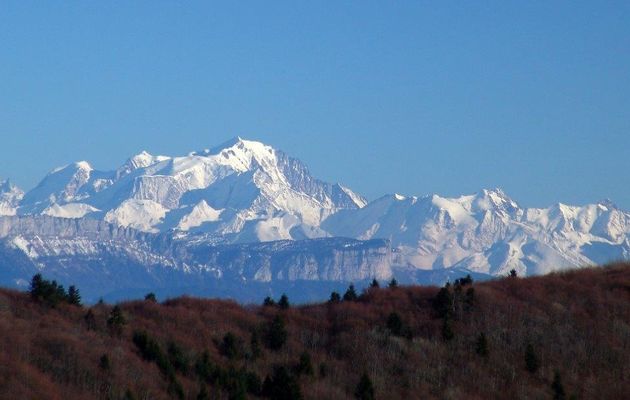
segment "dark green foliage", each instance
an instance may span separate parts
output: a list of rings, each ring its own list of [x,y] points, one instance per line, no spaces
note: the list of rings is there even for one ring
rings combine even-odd
[[[451,314],[453,310],[453,298],[447,286],[441,288],[433,300],[432,305],[436,315],[440,318],[445,318]]]
[[[296,367],[295,371],[297,375],[313,375],[313,368],[310,354],[304,350],[300,356],[299,362]]]
[[[99,368],[104,371],[107,371],[111,368],[111,364],[109,358],[106,354],[103,354],[99,360]]]
[[[132,391],[129,389],[127,389],[123,398],[123,400],[136,400],[136,398]]]
[[[263,302],[263,306],[267,307],[271,306],[275,306],[275,301],[271,298],[272,297],[266,296]]]
[[[473,308],[475,299],[475,290],[473,287],[469,287],[466,291],[465,293],[464,300],[464,306],[467,311],[471,310]]]
[[[30,294],[33,299],[53,307],[62,302],[69,302],[69,298],[63,286],[58,284],[55,280],[51,281],[44,279],[41,274],[35,274],[32,278],[30,286]],[[80,305],[80,297],[79,295],[78,300]],[[76,295],[78,295],[78,291],[76,291]]]
[[[244,354],[242,349],[243,345],[241,340],[235,336],[231,331],[225,334],[219,347],[220,353],[224,356],[231,360],[239,358]]]
[[[463,286],[470,285],[473,283],[473,280],[470,274],[467,274],[467,276],[463,278],[459,278],[455,280],[455,284]]]
[[[263,385],[262,392],[263,396],[268,397],[273,400],[298,400],[302,399],[301,390],[296,378],[292,375],[289,372],[286,368],[281,366],[275,368],[272,377],[267,376]]]
[[[195,363],[195,372],[201,381],[210,382],[215,374],[216,368],[210,359],[210,353],[206,350],[199,356]]]
[[[475,349],[476,353],[482,357],[487,357],[489,353],[488,344],[487,339],[484,333],[481,333],[478,337],[475,345]]]
[[[355,391],[354,395],[357,400],[374,400],[375,398],[373,385],[367,373],[364,373],[361,377]]]
[[[170,341],[168,344],[167,349],[168,359],[175,370],[180,372],[187,375],[189,368],[189,362],[188,358],[182,349],[174,342]]]
[[[79,291],[74,285],[70,285],[72,286],[69,286],[67,298],[67,302],[72,305],[81,306],[81,296]]]
[[[393,335],[397,336],[401,336],[403,331],[403,324],[402,320],[398,314],[394,312],[390,313],[387,319],[387,327]]]
[[[126,319],[123,314],[121,309],[117,304],[111,311],[107,321],[107,325],[110,330],[113,334],[121,334],[123,326],[126,324]]]
[[[282,295],[278,303],[279,307],[284,310],[288,309],[290,306],[290,304],[288,298],[286,294],[282,294]]]
[[[84,317],[84,321],[88,330],[96,330],[97,325],[95,316],[92,310],[90,308],[85,315]]]
[[[334,304],[338,303],[341,301],[341,297],[339,293],[334,291],[333,291],[330,296],[329,303]]]
[[[346,301],[356,301],[358,297],[353,284],[351,284],[348,288],[343,297],[343,300]]]
[[[177,377],[172,376],[169,381],[168,387],[167,392],[168,390],[169,395],[178,399],[183,400],[185,397],[183,386],[181,384],[176,378]]]
[[[152,292],[149,293],[144,296],[145,301],[156,302],[157,302],[157,300],[156,295]]]
[[[258,359],[262,354],[262,350],[260,345],[260,341],[258,333],[256,330],[253,330],[251,336],[250,342],[251,354],[251,359],[254,360]]]
[[[266,343],[268,348],[272,350],[278,350],[283,347],[286,342],[288,335],[285,325],[284,320],[279,316],[275,316],[272,321],[268,325],[266,331]]]
[[[328,367],[326,363],[322,362],[319,366],[319,374],[320,378],[325,378],[328,374]]]
[[[556,400],[564,400],[566,397],[564,388],[561,380],[561,376],[559,372],[559,371],[556,370],[554,374],[554,378],[551,387],[553,391],[554,395],[553,399]]]
[[[379,282],[374,278],[370,286],[372,288],[379,288],[380,286]]]
[[[160,348],[159,344],[144,331],[135,331],[132,340],[138,349],[141,355],[145,360],[155,362],[165,376],[172,380],[174,379],[174,368],[167,357]]]
[[[538,369],[540,365],[539,366],[539,361],[534,349],[533,345],[530,343],[531,344],[527,344],[525,354],[525,363],[527,371],[531,373],[535,373]]]
[[[210,398],[207,389],[206,385],[203,382],[200,386],[199,392],[196,398],[196,400],[209,400]]]
[[[517,277],[517,273],[515,269],[511,269],[509,273],[509,275],[511,278],[515,278]]]
[[[445,317],[443,321],[442,330],[442,337],[444,341],[449,341],[453,339],[454,337],[454,331],[453,331],[451,319],[449,317]]]
[[[389,288],[394,288],[398,287],[398,283],[396,279],[394,278],[392,278],[388,285]]]

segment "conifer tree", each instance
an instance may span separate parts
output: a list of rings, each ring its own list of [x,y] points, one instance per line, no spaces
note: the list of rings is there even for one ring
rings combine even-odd
[[[399,315],[395,312],[391,312],[393,313],[390,313],[387,319],[387,327],[393,335],[398,336],[400,336],[403,330],[403,324],[402,320]]]
[[[300,356],[299,362],[296,368],[296,371],[298,375],[313,375],[313,368],[310,355],[308,352],[304,351]]]
[[[68,290],[68,294],[67,297],[68,303],[74,305],[81,306],[81,296],[79,290],[73,285],[71,285]]]
[[[551,387],[553,391],[554,395],[554,400],[565,400],[565,393],[563,385],[561,381],[561,377],[559,371],[556,370],[554,374],[554,378]]]
[[[103,354],[100,359],[99,362],[99,368],[104,371],[106,371],[110,369],[110,362],[109,357],[105,354]]]
[[[253,330],[251,334],[250,344],[251,350],[251,359],[254,360],[258,359],[261,356],[262,352],[260,345],[260,341],[257,330]]]
[[[290,306],[290,304],[288,298],[286,294],[282,294],[282,295],[278,303],[279,307],[284,310],[288,309]]]
[[[372,288],[379,288],[380,286],[379,282],[374,278],[370,286]]]
[[[449,341],[453,339],[454,337],[454,332],[452,328],[452,325],[451,321],[449,317],[445,317],[443,321],[442,332],[442,337],[444,341]]]
[[[389,288],[394,288],[398,287],[398,283],[396,279],[394,278],[392,278],[388,285]]]
[[[434,309],[437,316],[441,318],[445,318],[452,313],[453,298],[447,286],[441,288],[436,296],[433,300],[432,305]]]
[[[155,294],[152,292],[148,293],[147,293],[144,298],[146,300],[144,301],[157,302],[157,298]]]
[[[526,345],[525,358],[526,368],[530,373],[534,373],[538,370],[539,366],[539,361],[534,349],[533,345],[530,343]]]
[[[266,307],[275,306],[275,302],[271,297],[268,296],[264,298],[263,305],[264,306]]]
[[[512,278],[516,278],[517,276],[517,271],[515,269],[511,269],[509,273],[509,276]]]
[[[112,333],[116,334],[120,334],[124,325],[126,324],[126,320],[122,312],[121,308],[117,305],[115,305],[109,315],[107,322],[108,327]]]
[[[329,303],[336,304],[334,303],[338,303],[341,301],[341,297],[339,293],[335,291],[333,291],[330,296]]]
[[[367,373],[364,373],[361,377],[355,391],[355,398],[358,400],[374,400],[375,398],[373,385]]]
[[[353,284],[350,284],[350,285],[344,295],[343,298],[344,301],[356,301],[358,297],[357,295]]]
[[[269,325],[267,332],[267,346],[272,350],[278,350],[283,347],[286,342],[288,335],[283,319],[278,315],[274,317],[274,318]]]
[[[483,357],[487,357],[489,353],[487,338],[483,332],[477,338],[475,350],[477,354]]]

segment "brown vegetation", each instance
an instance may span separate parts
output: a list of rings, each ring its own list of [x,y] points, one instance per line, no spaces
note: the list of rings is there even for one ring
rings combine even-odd
[[[151,299],[121,303],[117,311],[105,303],[86,308],[62,302],[53,306],[21,292],[0,290],[0,399],[147,399],[256,398],[260,397],[322,399],[368,398],[385,399],[467,398],[472,399],[504,398],[525,399],[552,398],[560,393],[579,399],[630,398],[630,266],[620,264],[523,279],[514,277],[488,282],[451,285],[438,305],[438,287],[373,287],[355,300],[280,309],[277,305],[244,307],[230,301],[178,298],[159,303]]]

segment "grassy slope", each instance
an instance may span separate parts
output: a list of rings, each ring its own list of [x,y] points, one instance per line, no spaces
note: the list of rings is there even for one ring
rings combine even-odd
[[[208,350],[214,363],[222,367],[243,367],[263,378],[277,365],[294,366],[304,350],[310,352],[315,374],[298,378],[305,399],[352,398],[361,374],[365,371],[373,381],[377,399],[404,398],[552,398],[551,383],[555,369],[560,372],[566,392],[579,398],[630,398],[630,265],[615,265],[524,279],[512,278],[476,284],[473,310],[457,309],[453,325],[454,339],[446,343],[442,338],[442,320],[435,316],[431,303],[439,288],[427,287],[406,287],[372,290],[357,301],[332,305],[318,304],[281,311],[273,307],[243,306],[227,301],[178,298],[161,304],[143,301],[121,303],[127,322],[120,335],[112,334],[105,324],[112,306],[99,304],[91,308],[96,318],[96,329],[89,330],[84,318],[88,309],[63,304],[53,309],[32,301],[27,294],[6,290],[0,290],[0,399],[55,399],[122,398],[128,389],[138,398],[169,399],[167,380],[156,364],[142,359],[132,340],[133,331],[144,330],[165,349],[169,341],[177,343],[192,366],[203,350]],[[288,343],[277,352],[263,347],[262,356],[254,361],[249,358],[251,332],[261,331],[276,314],[282,314],[288,329]],[[230,361],[219,352],[219,344],[228,330],[243,342],[239,345],[245,357]],[[186,398],[195,399],[200,388],[198,379],[191,367],[188,373],[175,373]],[[387,316],[395,310],[413,335],[413,339],[392,336],[386,327]],[[526,372],[524,353],[528,342],[532,344],[541,362],[537,373]],[[489,355],[486,359],[475,353],[475,341],[482,331],[488,339]],[[211,398],[228,396],[216,385],[209,385]],[[99,360],[106,353],[112,365],[108,371],[99,367]],[[321,363],[327,372],[323,377],[320,372]]]

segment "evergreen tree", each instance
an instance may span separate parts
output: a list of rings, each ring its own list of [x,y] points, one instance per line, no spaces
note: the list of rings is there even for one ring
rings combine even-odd
[[[539,366],[539,361],[534,349],[533,345],[530,343],[526,345],[525,358],[526,368],[530,373],[534,373],[538,370]]]
[[[481,333],[478,337],[478,338],[476,342],[475,350],[477,354],[483,357],[487,357],[489,353],[488,344],[486,337],[484,333]]]
[[[157,302],[157,300],[156,295],[152,292],[148,293],[144,296],[145,301],[153,302]]]
[[[358,400],[374,400],[375,398],[373,385],[367,373],[364,373],[361,377],[355,391],[355,398]]]
[[[88,330],[96,330],[96,319],[94,314],[92,310],[90,308],[85,315],[84,318],[85,323]]]
[[[80,306],[81,306],[81,296],[79,290],[73,285],[71,285],[68,290],[67,300],[69,304]]]
[[[442,337],[444,341],[449,341],[453,339],[454,337],[454,332],[452,328],[452,325],[451,321],[449,317],[445,317],[443,321],[442,332]]]
[[[239,358],[241,354],[239,342],[238,338],[231,332],[229,332],[224,335],[220,348],[221,354],[231,360]]]
[[[390,313],[387,319],[387,327],[393,335],[398,336],[400,336],[403,330],[403,324],[402,320],[398,314],[394,312]]]
[[[565,398],[565,393],[563,385],[561,381],[561,377],[559,371],[556,370],[554,374],[554,378],[551,387],[553,391],[554,395],[554,400],[564,400]]]
[[[273,320],[270,323],[267,330],[267,346],[272,350],[278,350],[283,347],[286,342],[288,335],[283,319],[279,316],[275,316]]]
[[[282,294],[282,295],[278,303],[279,307],[284,310],[288,309],[290,306],[290,304],[288,298],[286,294]]]
[[[338,303],[341,301],[341,297],[339,293],[335,291],[333,291],[330,296],[329,303],[336,304],[334,303]]]
[[[344,301],[356,301],[358,297],[353,284],[350,284],[350,285],[344,295],[343,298]]]
[[[313,368],[310,355],[308,352],[304,351],[300,356],[299,362],[296,368],[296,373],[299,375],[313,375]]]
[[[509,273],[509,276],[512,278],[516,278],[517,276],[517,271],[515,269],[511,269]]]
[[[275,301],[271,298],[272,297],[266,296],[263,302],[263,306],[267,307],[271,306],[275,306]]]
[[[374,278],[370,286],[372,288],[379,288],[380,286],[379,282]]]
[[[251,350],[251,359],[254,360],[258,359],[261,355],[262,354],[262,350],[260,346],[260,341],[257,330],[253,330],[251,334],[250,344]]]
[[[125,400],[136,400],[136,398],[131,389],[127,389],[123,398]]]
[[[473,308],[475,299],[475,290],[473,287],[469,287],[466,291],[465,293],[464,300],[465,309],[469,311]]]
[[[398,287],[398,283],[396,279],[394,278],[392,278],[388,285],[389,288],[394,288]]]
[[[301,400],[302,398],[300,387],[297,381],[284,366],[274,368],[273,376],[271,379],[268,375],[264,381],[262,393],[264,397],[268,397],[273,400]]]
[[[435,298],[433,299],[432,304],[434,310],[437,316],[441,318],[445,318],[452,313],[453,298],[450,292],[446,286],[441,288]]]
[[[109,358],[106,354],[103,354],[100,359],[99,362],[99,368],[104,371],[108,371],[109,370],[111,366]]]
[[[197,394],[196,400],[208,400],[210,399],[209,394],[207,390],[207,388],[205,384],[201,383],[198,395]]]
[[[36,300],[40,300],[43,294],[43,280],[42,275],[38,273],[33,276],[30,285],[30,293],[32,298]]]
[[[121,308],[117,305],[115,305],[109,315],[107,322],[108,327],[112,333],[116,334],[120,334],[124,325],[126,324],[126,320],[122,312]]]

